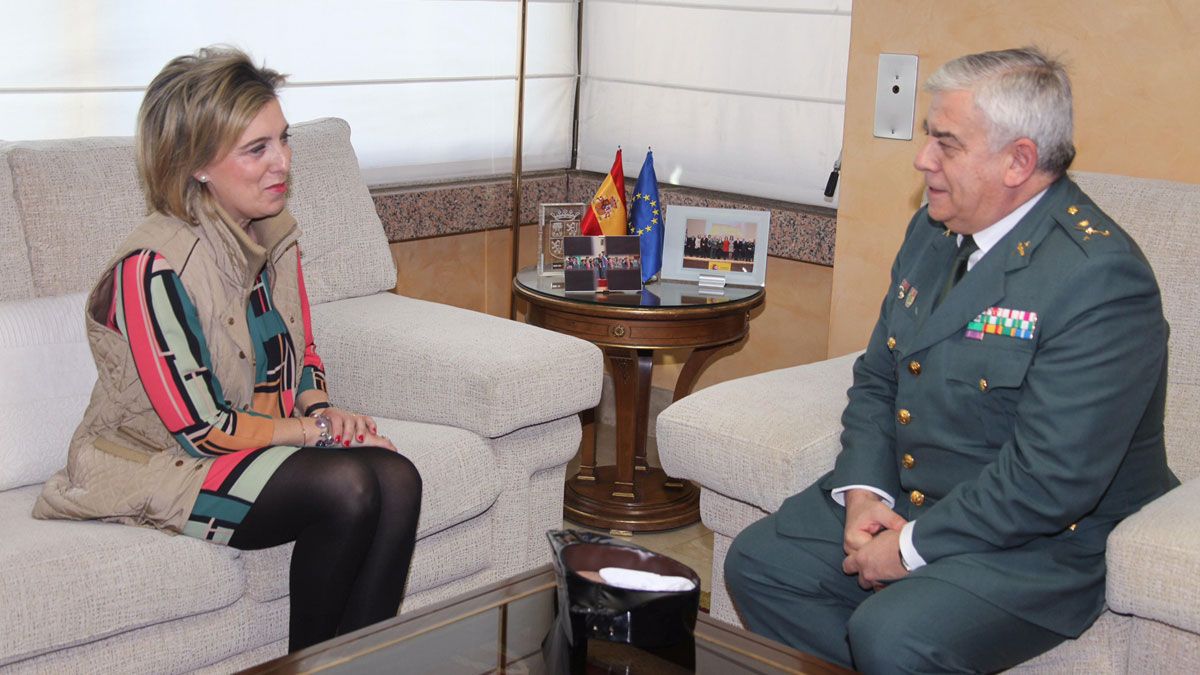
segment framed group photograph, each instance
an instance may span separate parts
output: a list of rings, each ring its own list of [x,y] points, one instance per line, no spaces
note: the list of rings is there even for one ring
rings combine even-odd
[[[564,256],[563,243],[565,238],[581,235],[580,225],[587,205],[582,203],[549,203],[540,205],[538,228],[539,232],[538,243],[538,269],[539,275],[561,274],[564,269]]]
[[[701,274],[707,277],[720,276],[727,284],[745,286],[765,286],[765,279],[770,221],[770,211],[713,208],[675,205],[667,205],[663,249],[662,278],[687,281],[700,281]]]

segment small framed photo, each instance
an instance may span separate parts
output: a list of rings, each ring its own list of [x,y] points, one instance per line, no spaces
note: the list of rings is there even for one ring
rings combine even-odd
[[[587,205],[580,203],[549,203],[540,205],[538,232],[538,271],[541,276],[562,274],[564,270],[564,255],[563,242],[565,237],[580,236],[580,224]]]
[[[700,282],[703,274],[706,278],[721,277],[728,285],[751,286],[764,286],[766,269],[770,221],[770,211],[712,208],[676,205],[667,205],[666,212],[661,278]]]
[[[624,292],[640,291],[642,287],[640,263],[640,242],[637,236],[580,236],[564,238],[564,273],[565,291],[569,293]]]

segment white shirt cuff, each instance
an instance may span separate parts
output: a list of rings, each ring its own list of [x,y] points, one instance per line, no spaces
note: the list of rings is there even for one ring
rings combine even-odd
[[[917,551],[913,543],[913,528],[916,521],[909,521],[902,527],[899,538],[901,555],[904,563],[908,571],[913,571],[927,564],[926,562]]]
[[[884,502],[890,509],[894,509],[895,503],[894,498],[887,493],[877,488],[865,485],[850,485],[836,488],[831,491],[831,498],[839,505],[845,507],[845,500],[844,493],[851,490],[860,489],[869,491],[881,497]]]

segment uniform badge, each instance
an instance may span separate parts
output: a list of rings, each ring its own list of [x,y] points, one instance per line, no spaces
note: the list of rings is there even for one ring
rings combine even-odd
[[[918,290],[914,287],[909,289],[906,299],[905,297],[905,308],[911,308],[915,301],[918,294]]]
[[[903,279],[898,286],[898,292],[897,299],[904,300],[907,293],[910,287],[910,284],[907,279]]]
[[[968,323],[965,334],[968,339],[983,340],[984,336],[989,334],[1006,336],[1021,339],[1033,339],[1038,319],[1037,313],[1033,312],[996,307],[992,307],[986,310]]]

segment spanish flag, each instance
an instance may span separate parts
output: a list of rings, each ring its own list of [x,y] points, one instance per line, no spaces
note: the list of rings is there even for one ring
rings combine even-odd
[[[616,236],[627,235],[627,214],[621,149],[618,148],[612,168],[595,194],[590,203],[581,222],[581,233],[586,236],[600,236],[605,235]]]

